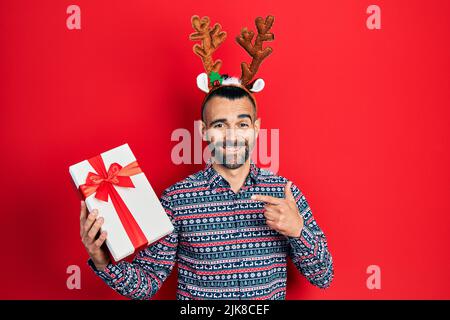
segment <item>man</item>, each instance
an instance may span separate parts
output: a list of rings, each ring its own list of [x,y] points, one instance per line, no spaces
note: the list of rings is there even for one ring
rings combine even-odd
[[[209,94],[202,106],[202,133],[212,149],[211,156],[204,169],[171,186],[165,190],[160,200],[175,227],[174,232],[139,252],[132,262],[111,263],[103,245],[107,235],[99,232],[104,219],[96,217],[96,209],[88,215],[85,205],[81,204],[80,231],[82,240],[90,256],[89,264],[100,278],[109,286],[120,294],[135,299],[151,299],[169,275],[178,260],[178,278],[177,299],[285,299],[287,275],[287,257],[291,258],[297,269],[314,285],[320,288],[327,288],[332,280],[334,273],[332,257],[328,249],[326,237],[316,222],[304,196],[297,186],[283,177],[258,167],[251,159],[250,155],[260,129],[260,123],[254,98],[245,90],[237,86],[221,86]]]

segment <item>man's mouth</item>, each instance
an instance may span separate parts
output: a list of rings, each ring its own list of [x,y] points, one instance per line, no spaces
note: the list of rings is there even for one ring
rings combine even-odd
[[[237,152],[243,148],[245,147],[243,146],[224,146],[226,147],[222,147],[225,151],[230,152]]]

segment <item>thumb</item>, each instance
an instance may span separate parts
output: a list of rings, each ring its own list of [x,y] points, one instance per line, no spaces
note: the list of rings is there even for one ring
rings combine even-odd
[[[295,200],[295,199],[293,195],[291,190],[292,182],[293,181],[288,181],[285,187],[285,196],[286,200],[296,201]]]

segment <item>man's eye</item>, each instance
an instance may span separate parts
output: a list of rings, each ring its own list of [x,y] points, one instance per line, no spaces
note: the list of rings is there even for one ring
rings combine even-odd
[[[250,126],[246,123],[242,123],[241,122],[240,127],[248,127]]]
[[[212,127],[217,128],[222,128],[223,126],[223,124],[221,123],[217,123],[219,124],[216,124]]]

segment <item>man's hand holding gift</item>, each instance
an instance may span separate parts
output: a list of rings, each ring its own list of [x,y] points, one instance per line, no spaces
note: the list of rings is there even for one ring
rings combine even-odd
[[[110,260],[109,256],[107,252],[106,248],[102,247],[107,237],[106,231],[101,232],[99,233],[101,227],[104,221],[104,217],[98,217],[98,210],[94,209],[91,213],[88,214],[85,202],[81,200],[80,225],[80,235],[83,243],[87,251],[93,262],[98,270],[102,271],[109,264]]]

